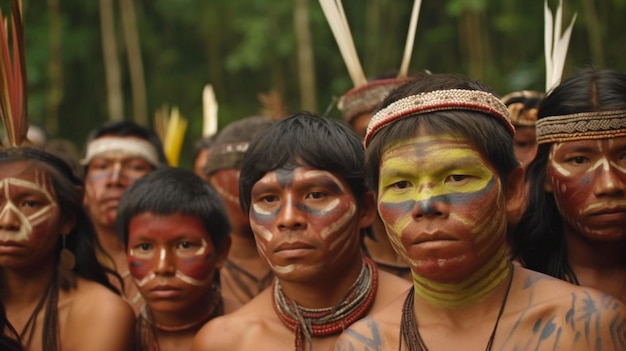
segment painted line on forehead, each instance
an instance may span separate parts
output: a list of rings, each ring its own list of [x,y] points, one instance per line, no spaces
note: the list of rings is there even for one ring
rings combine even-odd
[[[307,180],[312,178],[327,177],[331,179],[332,181],[338,188],[341,192],[345,192],[345,189],[343,185],[339,179],[334,175],[330,172],[322,170],[309,170],[300,175],[301,179]]]
[[[275,170],[276,179],[279,184],[282,188],[289,188],[293,185],[294,175],[294,171],[295,170],[291,169],[280,168]]]
[[[8,195],[8,186],[12,185],[29,189],[41,192],[52,205],[56,206],[56,201],[52,194],[47,186],[52,186],[52,184],[45,181],[46,175],[39,172],[36,175],[36,182],[27,181],[22,179],[14,178],[7,178],[1,181],[7,190],[6,194]]]
[[[329,236],[333,234],[337,231],[341,229],[354,218],[354,214],[356,213],[356,207],[354,203],[350,203],[350,204],[346,212],[336,221],[332,223],[327,227],[319,233],[324,240]],[[334,199],[338,202],[340,199]]]
[[[216,191],[227,201],[238,205],[239,203],[239,199],[231,194],[219,185],[220,184],[215,183],[211,183],[211,184]]]

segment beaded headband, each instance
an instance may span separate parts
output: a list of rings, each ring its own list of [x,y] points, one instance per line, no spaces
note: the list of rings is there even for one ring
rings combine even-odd
[[[340,99],[337,106],[342,113],[344,120],[349,123],[358,116],[365,113],[372,112],[381,104],[386,96],[392,91],[410,80],[410,78],[392,78],[388,79],[374,80],[363,85],[354,88],[345,93]]]
[[[545,117],[539,120],[536,125],[537,144],[584,140],[608,138],[626,136],[626,110],[617,110],[615,111],[591,112],[586,112],[566,115]]]
[[[453,89],[447,90],[439,90],[406,97],[392,103],[378,111],[372,118],[368,126],[364,142],[366,148],[374,134],[392,122],[401,118],[435,111],[454,110],[465,110],[481,112],[491,115],[501,121],[510,134],[514,135],[515,129],[511,122],[507,108],[500,99],[489,93],[475,90]]]

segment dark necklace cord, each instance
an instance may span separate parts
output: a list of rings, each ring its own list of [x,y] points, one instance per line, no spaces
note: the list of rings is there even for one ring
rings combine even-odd
[[[246,296],[249,299],[253,298],[257,294],[264,289],[269,286],[272,281],[274,277],[273,271],[269,270],[265,276],[258,278],[243,268],[236,264],[231,260],[227,259],[225,263],[224,267],[230,274],[230,275],[237,286]],[[256,286],[257,291],[253,292],[245,282],[243,276],[253,282]]]
[[[403,306],[398,350],[401,351],[403,340],[407,343],[408,349],[412,351],[429,351],[421,336],[414,311],[414,289],[411,289],[405,301]],[[496,334],[499,323],[507,302],[513,279],[514,271],[514,265],[509,261],[510,268],[510,275],[506,290],[490,337],[485,349],[486,351],[490,351]]]

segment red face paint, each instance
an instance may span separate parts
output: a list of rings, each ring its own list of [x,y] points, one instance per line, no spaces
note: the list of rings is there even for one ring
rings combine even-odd
[[[546,190],[552,192],[565,224],[566,231],[578,234],[593,240],[612,240],[624,238],[626,231],[626,137],[619,138],[565,142],[552,145],[546,171]]]
[[[17,161],[2,164],[0,168],[0,256],[1,266],[6,267],[11,266],[9,262],[25,264],[40,262],[46,259],[53,259],[61,232],[61,216],[51,178],[46,168],[33,161]]]
[[[251,203],[250,220],[260,253],[265,257],[277,275],[286,274],[304,267],[316,267],[333,266],[343,259],[352,260],[351,254],[359,249],[359,219],[356,201],[347,183],[329,172],[314,169],[310,167],[298,167],[294,169],[280,169],[268,173],[253,186],[251,194]]]
[[[149,304],[172,302],[186,304],[195,302],[208,296],[218,264],[221,264],[224,255],[217,252],[211,240],[210,235],[199,218],[192,216],[177,214],[158,216],[147,212],[134,217],[130,222],[127,254],[129,269],[135,280],[142,295]]]

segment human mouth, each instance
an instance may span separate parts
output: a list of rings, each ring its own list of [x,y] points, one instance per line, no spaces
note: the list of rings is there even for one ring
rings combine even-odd
[[[24,245],[14,241],[0,241],[0,254],[14,254],[24,249]]]
[[[281,256],[290,257],[301,256],[305,254],[314,249],[314,246],[301,242],[286,242],[288,243],[283,243],[276,247],[277,248],[273,251],[277,254]]]
[[[416,237],[412,244],[418,246],[439,246],[449,244],[458,241],[458,239],[451,235],[439,231],[435,231],[437,232],[422,233]]]
[[[161,299],[169,299],[177,297],[182,294],[182,290],[178,288],[168,285],[159,285],[149,290],[149,294],[152,298]]]

